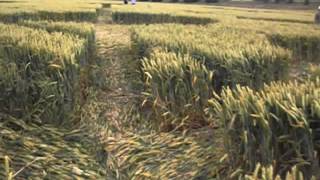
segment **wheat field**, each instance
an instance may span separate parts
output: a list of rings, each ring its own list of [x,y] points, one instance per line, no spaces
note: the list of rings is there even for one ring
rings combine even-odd
[[[314,10],[305,10],[245,8],[202,3],[197,4],[177,3],[139,2],[135,5],[125,4],[121,1],[85,0],[58,1],[48,0],[0,1],[0,179],[113,179],[122,180],[183,179],[227,179],[264,180],[319,179],[320,125],[320,26],[314,23]]]

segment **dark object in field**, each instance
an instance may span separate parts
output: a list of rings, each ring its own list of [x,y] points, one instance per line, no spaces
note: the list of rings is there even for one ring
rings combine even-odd
[[[218,3],[220,1],[218,0],[205,0],[205,2],[210,3]]]
[[[102,3],[102,8],[111,8],[111,4],[109,3]]]
[[[320,24],[320,5],[318,8],[318,11],[315,16],[315,22],[316,24]]]
[[[310,124],[310,128],[312,129],[313,140],[315,145],[315,149],[317,153],[318,163],[319,166],[320,164],[320,121],[316,120],[312,120],[308,123]]]
[[[198,2],[198,0],[183,0],[183,2],[187,3],[191,3]]]
[[[124,0],[124,4],[128,4],[128,0]]]

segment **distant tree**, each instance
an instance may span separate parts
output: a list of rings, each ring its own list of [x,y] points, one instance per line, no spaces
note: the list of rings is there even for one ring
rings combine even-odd
[[[191,3],[198,2],[200,0],[184,0],[185,3]]]
[[[269,0],[255,0],[258,2],[269,3],[271,1]]]
[[[219,2],[219,0],[204,0],[208,3],[215,3]]]
[[[290,4],[294,2],[294,0],[288,0],[288,4],[289,2]]]
[[[309,0],[305,0],[304,3],[305,5],[309,5],[310,1]]]

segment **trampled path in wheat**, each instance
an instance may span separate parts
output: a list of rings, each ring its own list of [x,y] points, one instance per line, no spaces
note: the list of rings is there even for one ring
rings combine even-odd
[[[107,121],[108,127],[112,128],[116,132],[120,132],[121,135],[122,129],[121,119],[125,113],[123,112],[125,107],[129,106],[130,102],[133,101],[129,99],[134,97],[134,93],[130,90],[129,85],[130,83],[128,77],[129,72],[128,67],[133,56],[130,53],[130,34],[127,27],[122,25],[110,24],[106,24],[100,21],[107,20],[103,17],[96,25],[96,40],[97,44],[96,49],[98,58],[104,63],[103,68],[105,79],[107,83],[107,88],[99,92],[98,100],[106,104],[105,112],[104,116],[104,120]]]

